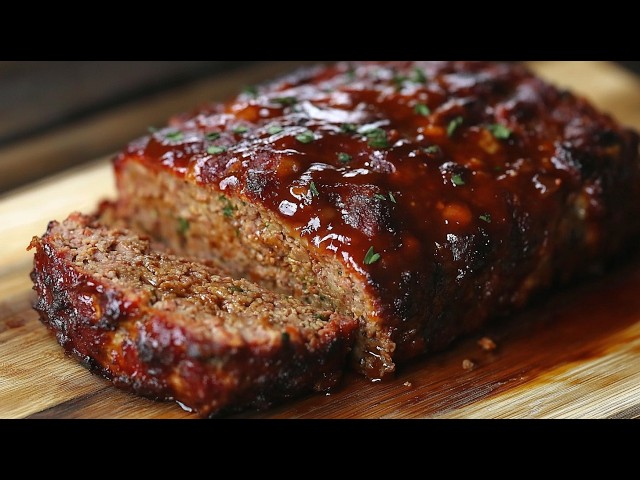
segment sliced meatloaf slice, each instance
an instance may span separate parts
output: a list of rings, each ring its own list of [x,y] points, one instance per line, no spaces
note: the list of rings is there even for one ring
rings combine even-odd
[[[355,336],[357,321],[352,318],[312,307],[291,296],[270,292],[248,281],[221,275],[221,271],[185,259],[151,250],[149,240],[121,228],[108,228],[97,223],[94,218],[75,213],[61,223],[51,222],[42,238],[34,237],[30,247],[36,250],[32,278],[38,298],[35,307],[44,323],[54,330],[61,345],[90,368],[107,376],[118,386],[156,399],[173,399],[204,414],[214,414],[226,408],[261,407],[302,392],[330,388],[339,380]]]

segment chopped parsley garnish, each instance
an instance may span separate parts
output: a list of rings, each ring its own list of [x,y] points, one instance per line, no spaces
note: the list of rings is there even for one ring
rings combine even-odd
[[[298,100],[296,97],[292,96],[287,96],[283,97],[279,97],[273,98],[270,100],[275,103],[277,103],[283,106],[287,106],[294,105]]]
[[[182,217],[178,217],[178,227],[177,229],[179,234],[184,235],[188,230],[190,226],[190,225],[188,220]]]
[[[234,128],[233,131],[234,134],[241,134],[245,133],[250,129],[246,126],[240,125]]]
[[[457,129],[463,122],[463,117],[459,116],[450,121],[447,127],[447,134],[450,138],[451,137]]]
[[[393,80],[396,86],[396,90],[398,90],[398,91],[402,89],[404,85],[404,83],[407,79],[407,77],[402,75],[394,75]]]
[[[152,126],[148,126],[147,128],[148,132],[152,134],[158,131],[158,129],[156,127]]]
[[[309,130],[307,130],[295,136],[296,140],[304,144],[312,143],[315,139],[314,134]]]
[[[366,253],[364,260],[364,264],[366,265],[370,265],[378,261],[381,257],[379,253],[375,253],[373,247],[374,246],[371,246]]]
[[[339,152],[338,155],[338,159],[341,163],[345,164],[350,162],[352,160],[352,156],[348,154],[343,152]]]
[[[479,218],[487,223],[491,223],[491,215],[487,213],[486,214],[480,215]]]
[[[290,339],[290,337],[289,333],[285,331],[281,333],[281,342],[287,344],[285,343],[289,343]]]
[[[493,136],[497,139],[508,139],[512,134],[511,130],[503,125],[499,124],[491,124],[486,127]]]
[[[386,148],[389,146],[385,131],[380,128],[375,128],[364,133],[364,135],[368,140],[368,145],[375,148]]]
[[[256,86],[250,85],[251,86],[247,86],[243,89],[243,93],[251,97],[256,97],[258,93],[258,90]]]
[[[351,123],[343,123],[341,126],[341,131],[345,133],[353,133],[357,132],[357,127],[355,124]]]
[[[423,151],[428,154],[435,154],[440,152],[441,150],[439,146],[437,145],[432,145],[424,148]]]
[[[456,186],[460,186],[465,185],[465,183],[460,174],[455,174],[451,176],[451,180],[454,185]]]
[[[346,71],[345,75],[347,76],[347,80],[350,81],[351,81],[355,80],[356,76],[355,69],[353,65],[349,65],[349,69]]]
[[[267,133],[271,134],[269,135],[274,135],[279,133],[283,131],[283,127],[281,125],[277,124],[273,124],[267,128]]]
[[[428,80],[422,69],[415,67],[413,73],[412,77],[412,81],[413,81],[417,83],[424,83]]]
[[[322,314],[314,313],[313,316],[316,319],[322,321],[328,321],[330,317],[330,315],[328,314]]]
[[[215,155],[223,153],[227,151],[227,148],[222,146],[209,146],[207,149],[207,153],[213,155]]]
[[[309,186],[312,196],[314,196],[319,197],[319,193],[314,182],[312,181]]]
[[[233,215],[233,211],[238,209],[236,208],[226,196],[223,195],[219,195],[219,200],[224,203],[223,210],[222,208],[223,215],[227,218],[231,218]]]
[[[219,139],[221,135],[219,132],[210,132],[206,134],[206,139],[212,141]]]
[[[166,139],[171,141],[178,142],[182,140],[183,138],[183,133],[179,131],[174,131],[167,133],[165,136]]]
[[[384,195],[376,193],[375,195],[374,193],[374,198],[381,200],[387,200],[387,197]],[[391,192],[389,192],[389,200],[394,203],[397,203],[395,198]]]
[[[414,106],[414,112],[418,114],[424,116],[428,116],[432,113],[431,112],[428,106],[422,103],[419,103]]]

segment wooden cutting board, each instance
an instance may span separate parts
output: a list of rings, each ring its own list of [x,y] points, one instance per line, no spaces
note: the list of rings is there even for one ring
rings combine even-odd
[[[393,381],[372,383],[349,373],[340,388],[328,394],[307,395],[265,412],[248,412],[236,417],[317,418],[442,418],[603,417],[623,418],[640,417],[640,259],[634,259],[606,276],[586,282],[542,300],[523,313],[490,326],[482,332],[459,341],[448,350],[402,367]],[[29,277],[32,255],[24,251],[32,236],[42,234],[49,219],[61,219],[73,210],[91,211],[99,199],[114,195],[113,180],[108,159],[103,159],[0,198],[0,418],[195,418],[176,404],[156,402],[122,392],[68,358],[31,309],[32,294]],[[620,121],[640,129],[640,81],[613,64],[598,62],[534,62],[531,66],[546,78],[585,95],[603,109],[614,114]],[[482,350],[477,340],[488,336],[498,345],[494,351]],[[463,361],[473,366],[464,370]]]

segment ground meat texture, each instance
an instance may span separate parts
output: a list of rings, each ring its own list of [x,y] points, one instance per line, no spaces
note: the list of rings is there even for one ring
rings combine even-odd
[[[300,71],[219,104],[174,118],[167,127],[131,143],[114,161],[119,192],[118,217],[179,253],[206,259],[234,274],[303,299],[307,304],[339,311],[362,321],[352,356],[354,365],[373,379],[393,373],[396,363],[442,348],[462,334],[476,330],[488,320],[525,305],[533,295],[554,285],[571,281],[604,264],[632,244],[640,229],[640,176],[637,134],[594,109],[586,100],[544,82],[521,65],[480,62],[369,62],[336,64]]]
[[[264,407],[301,392],[329,389],[339,380],[355,338],[357,322],[354,318],[310,306],[293,297],[268,291],[246,280],[229,278],[220,270],[150,249],[150,241],[125,229],[104,227],[90,217],[75,213],[62,223],[51,222],[42,238],[34,237],[30,248],[35,248],[35,263],[32,278],[38,297],[35,307],[44,323],[54,330],[60,343],[87,366],[111,379],[118,386],[156,399],[174,399],[204,415],[248,407]]]

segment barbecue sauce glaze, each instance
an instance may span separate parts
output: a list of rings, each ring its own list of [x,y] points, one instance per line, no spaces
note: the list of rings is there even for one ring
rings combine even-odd
[[[597,111],[584,99],[545,83],[520,65],[475,62],[367,62],[338,64],[308,69],[259,87],[248,89],[227,103],[211,105],[173,120],[170,125],[130,144],[120,157],[133,157],[206,186],[259,203],[276,214],[321,254],[335,255],[353,273],[362,278],[375,302],[369,318],[386,326],[390,338],[397,346],[393,360],[402,360],[445,345],[462,332],[470,332],[490,316],[504,314],[523,304],[536,291],[590,270],[626,247],[630,238],[638,231],[639,204],[638,135]],[[365,370],[373,378],[393,370],[393,363],[371,351],[373,358]]]

